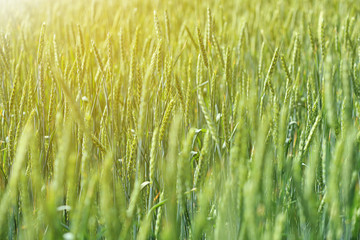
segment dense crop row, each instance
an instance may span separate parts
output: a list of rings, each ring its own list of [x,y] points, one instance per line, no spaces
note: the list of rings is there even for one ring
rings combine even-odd
[[[355,239],[360,237],[359,141],[360,137],[360,28],[357,1],[305,1],[290,3],[286,1],[168,1],[34,1],[0,1],[0,109],[1,117],[0,140],[0,239],[18,239],[178,239]]]

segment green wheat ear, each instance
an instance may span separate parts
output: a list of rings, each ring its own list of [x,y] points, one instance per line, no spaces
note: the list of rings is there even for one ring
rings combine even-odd
[[[360,99],[360,80],[359,78],[354,76],[352,79],[353,86],[354,92],[357,98]]]
[[[200,49],[200,52],[205,66],[208,67],[208,60],[207,55],[205,49],[205,48],[202,37],[201,32],[198,26],[196,29],[197,33],[198,41]]]
[[[40,32],[38,48],[37,55],[37,63],[39,66],[42,61],[44,46],[46,26],[46,23],[43,23],[41,28],[41,32]]]

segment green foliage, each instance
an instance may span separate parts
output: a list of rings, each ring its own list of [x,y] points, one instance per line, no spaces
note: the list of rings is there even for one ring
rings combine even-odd
[[[266,1],[256,0],[163,1],[157,0],[101,1],[39,0],[32,2],[26,0],[0,1],[0,239],[360,239],[359,143],[360,139],[360,25],[356,19],[360,9],[356,1]]]

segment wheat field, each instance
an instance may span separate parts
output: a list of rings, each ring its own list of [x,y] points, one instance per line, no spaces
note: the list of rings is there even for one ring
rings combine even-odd
[[[0,239],[275,239],[360,239],[360,30],[358,1],[212,0],[152,0],[52,0],[0,0]]]

